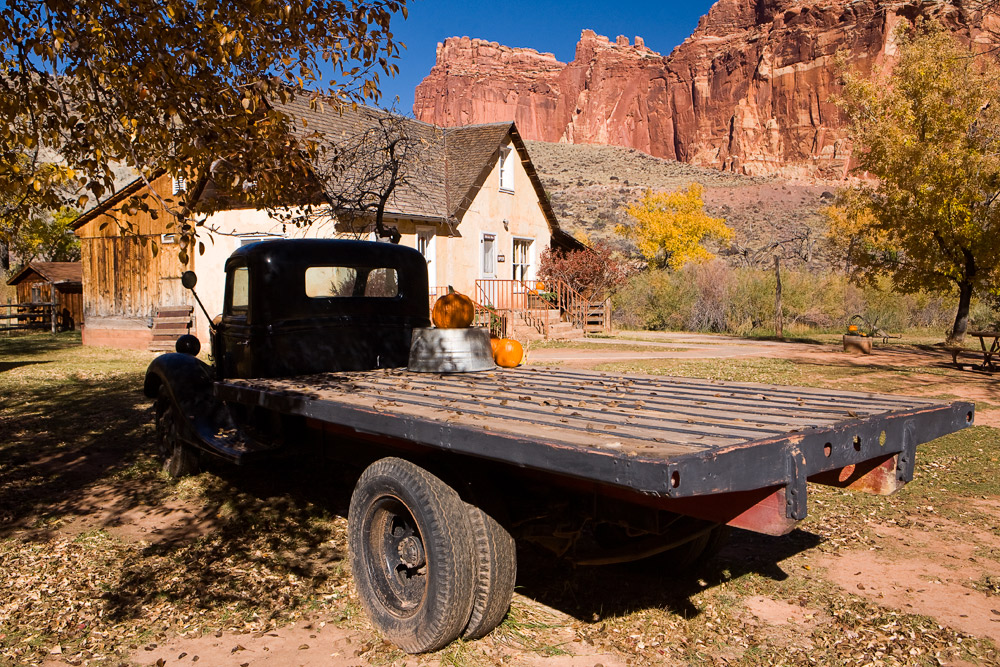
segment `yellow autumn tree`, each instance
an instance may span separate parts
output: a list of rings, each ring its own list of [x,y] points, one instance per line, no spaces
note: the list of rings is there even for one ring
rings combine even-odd
[[[670,192],[654,192],[648,189],[639,201],[627,208],[627,213],[632,219],[631,224],[616,225],[616,233],[634,241],[647,261],[679,269],[687,263],[705,261],[715,256],[703,245],[710,240],[725,242],[731,239],[733,233],[722,218],[713,218],[704,212],[703,186],[697,183],[690,183],[686,189]]]
[[[920,23],[900,32],[898,56],[891,72],[848,70],[843,77],[844,87],[839,103],[847,117],[858,168],[878,180],[861,181],[847,195],[852,204],[839,232],[855,277],[870,282],[889,275],[898,291],[953,290],[958,298],[952,337],[960,342],[968,327],[972,295],[1000,284],[1000,107],[1000,76],[993,56],[963,44],[937,23]]]

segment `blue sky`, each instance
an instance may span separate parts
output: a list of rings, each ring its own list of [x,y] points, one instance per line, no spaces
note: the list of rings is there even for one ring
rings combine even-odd
[[[398,76],[382,83],[383,97],[379,106],[391,106],[395,97],[399,96],[398,111],[408,114],[412,113],[414,87],[427,75],[434,64],[437,43],[451,36],[465,36],[493,41],[512,47],[529,47],[544,52],[552,52],[562,63],[571,61],[582,29],[588,28],[613,40],[618,35],[626,35],[631,42],[636,35],[643,37],[647,47],[666,55],[694,30],[700,17],[714,4],[707,0],[643,2],[616,2],[584,0],[575,3],[516,0],[485,2],[474,0],[414,0],[408,5],[409,19],[397,18],[393,25],[394,35],[408,46],[398,61],[400,72]]]

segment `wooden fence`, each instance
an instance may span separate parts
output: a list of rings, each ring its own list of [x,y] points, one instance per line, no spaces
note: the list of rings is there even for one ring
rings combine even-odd
[[[42,330],[49,329],[53,334],[57,331],[59,324],[59,303],[55,301],[48,303],[11,303],[9,300],[7,304],[0,304],[0,331],[7,333],[18,330]]]

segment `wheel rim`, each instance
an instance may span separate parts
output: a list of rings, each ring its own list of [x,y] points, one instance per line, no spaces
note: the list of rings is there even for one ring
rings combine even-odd
[[[383,605],[395,615],[408,616],[415,612],[425,598],[427,587],[428,567],[425,549],[418,525],[413,516],[403,502],[393,497],[381,497],[373,504],[365,522],[364,532],[368,537],[365,557],[371,576],[373,586]]]

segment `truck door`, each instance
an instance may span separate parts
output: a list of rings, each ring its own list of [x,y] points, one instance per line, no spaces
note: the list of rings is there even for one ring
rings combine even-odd
[[[230,265],[227,272],[226,289],[223,312],[217,337],[218,343],[215,352],[222,378],[246,377],[250,369],[250,326],[249,322],[250,312],[249,301],[250,283],[249,268],[244,265]]]

